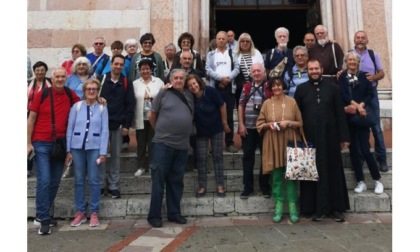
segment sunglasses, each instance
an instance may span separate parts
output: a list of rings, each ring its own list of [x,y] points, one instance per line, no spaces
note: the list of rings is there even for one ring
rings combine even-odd
[[[94,45],[98,46],[103,45],[105,44],[102,42],[95,42]]]
[[[85,90],[90,92],[94,92],[98,91],[98,88],[86,88]]]

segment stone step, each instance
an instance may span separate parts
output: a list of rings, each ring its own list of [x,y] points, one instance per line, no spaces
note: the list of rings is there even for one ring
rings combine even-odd
[[[240,149],[238,153],[223,152],[224,170],[242,170],[242,159],[243,153]],[[137,156],[135,152],[122,152],[121,155],[121,170],[120,168],[121,173],[133,173],[138,169],[137,162]],[[350,155],[348,150],[342,151],[343,166],[350,169],[351,165]],[[261,162],[261,158],[259,150],[256,151],[255,163],[254,168],[259,169]],[[389,167],[392,167],[392,149],[387,149],[387,163]],[[210,170],[213,165],[212,158],[210,154],[207,159],[208,163]],[[367,165],[365,161],[364,166],[367,169]],[[192,162],[189,162],[189,166],[193,165]],[[372,151],[373,154],[373,148]]]
[[[134,177],[132,173],[121,173],[120,190],[122,195],[148,195],[151,191],[151,178],[150,173],[145,174],[139,178]],[[243,188],[242,179],[242,171],[238,170],[225,170],[225,186],[226,192],[242,192]],[[198,175],[196,171],[186,171],[184,178],[184,193],[195,193],[198,189]],[[74,178],[63,178],[58,192],[58,196],[62,196],[73,197],[74,193]],[[353,190],[356,184],[353,171],[349,169],[345,169],[345,174],[347,186],[349,190]],[[382,177],[381,180],[386,190],[392,190],[392,171],[385,173],[381,173]],[[28,179],[27,188],[27,197],[35,197],[36,183],[36,178],[33,177]],[[216,191],[216,183],[214,174],[212,170],[208,175],[208,182],[207,191],[212,193]],[[373,190],[374,184],[367,169],[364,169],[365,180],[369,190]],[[257,193],[259,191],[258,170],[254,170],[254,188]]]
[[[264,213],[272,213],[274,210],[274,203],[272,198],[266,199],[259,195],[254,195],[246,200],[240,199],[240,192],[227,192],[225,198],[221,198],[212,193],[207,193],[205,197],[200,198],[196,198],[193,193],[185,193],[181,202],[181,211],[184,216],[227,216],[248,215]],[[146,218],[149,210],[150,199],[150,195],[125,195],[118,199],[113,199],[109,197],[102,197],[99,215],[102,219],[130,218]],[[350,208],[349,212],[392,212],[392,192],[386,190],[383,194],[377,195],[369,191],[361,194],[355,194],[349,190]],[[69,197],[57,197],[53,209],[55,217],[70,219],[75,215],[73,198]],[[27,210],[28,218],[35,218],[35,198],[28,198]],[[165,210],[165,200],[163,200],[162,216],[166,217]],[[287,203],[284,207],[285,213],[287,213]]]
[[[273,213],[274,205],[272,199],[266,199],[260,196],[258,181],[258,164],[254,170],[254,184],[255,194],[246,201],[238,198],[243,189],[242,180],[242,152],[234,154],[230,153],[224,153],[226,198],[220,198],[215,195],[216,185],[210,157],[209,158],[209,167],[207,193],[205,197],[197,199],[194,194],[198,188],[198,176],[196,171],[186,171],[184,181],[184,195],[181,203],[182,213],[188,216],[213,216],[236,215],[248,215],[260,213]],[[147,214],[150,202],[151,180],[150,173],[146,174],[139,178],[135,178],[133,174],[137,170],[135,153],[128,152],[122,153],[121,168],[121,179],[120,186],[122,199],[112,199],[108,196],[102,197],[100,214],[101,218],[144,218]],[[350,159],[348,151],[343,151],[343,163],[350,200],[351,212],[392,212],[392,170],[386,173],[381,173],[385,191],[383,195],[374,195],[373,190],[374,184],[366,167],[364,171],[365,179],[368,187],[367,191],[361,194],[356,194],[352,191],[356,184],[354,173],[350,168]],[[64,178],[61,182],[54,207],[54,213],[55,217],[70,218],[74,217],[74,206],[73,202],[74,192],[74,178]],[[35,214],[35,201],[36,177],[27,178],[27,208],[28,218],[33,218]],[[388,152],[388,164],[391,168],[392,160],[391,148]],[[260,161],[260,155],[256,154],[256,165]]]

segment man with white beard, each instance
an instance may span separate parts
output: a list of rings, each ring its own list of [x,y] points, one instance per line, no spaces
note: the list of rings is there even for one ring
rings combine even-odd
[[[283,27],[280,27],[275,30],[275,36],[278,46],[270,50],[266,54],[266,56],[264,61],[264,65],[266,69],[267,75],[269,74],[271,70],[277,66],[286,56],[287,58],[287,63],[281,78],[283,78],[284,74],[290,66],[291,69],[295,64],[293,54],[293,50],[286,47],[289,40],[289,32],[287,28]]]
[[[343,50],[339,44],[333,41],[328,38],[328,32],[326,28],[322,25],[317,25],[314,30],[315,35],[318,42],[308,51],[310,59],[316,59],[320,62],[323,67],[324,71],[322,77],[332,81],[338,84],[336,76],[337,72],[341,70],[344,56]]]

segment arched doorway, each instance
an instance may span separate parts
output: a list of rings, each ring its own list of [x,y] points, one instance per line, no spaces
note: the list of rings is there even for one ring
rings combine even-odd
[[[290,1],[284,0],[259,0],[239,1],[233,0],[217,1],[211,1],[210,12],[210,39],[214,38],[217,31],[224,30],[233,30],[238,38],[241,33],[246,32],[250,34],[257,48],[263,53],[277,45],[274,36],[274,31],[279,27],[286,27],[290,32],[288,48],[293,48],[294,46],[303,44],[302,40],[305,33],[312,30],[315,25],[320,23],[321,18],[319,12],[319,0],[312,1],[304,0],[294,0]]]

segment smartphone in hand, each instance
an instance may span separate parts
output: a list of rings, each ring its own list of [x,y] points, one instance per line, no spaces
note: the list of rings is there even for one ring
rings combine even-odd
[[[34,158],[35,154],[35,152],[33,150],[29,153],[28,158],[29,162],[30,161]]]

